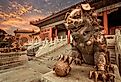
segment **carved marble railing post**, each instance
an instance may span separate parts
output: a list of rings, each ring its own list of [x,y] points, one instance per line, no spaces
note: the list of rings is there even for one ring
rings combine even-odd
[[[42,42],[42,39],[40,37],[39,42]]]
[[[60,41],[63,41],[63,37],[62,35]]]
[[[70,35],[70,43],[72,43],[73,37],[72,39],[72,35]]]
[[[48,38],[45,38],[45,44],[48,45],[49,43],[50,42],[46,39]]]
[[[56,40],[58,43],[59,41],[58,36],[57,35]]]
[[[36,53],[36,57],[38,57],[42,55],[56,50],[57,49],[58,49],[64,45],[66,45],[68,40],[67,35],[66,38],[63,38],[62,35],[60,39],[57,37],[56,36],[52,42],[52,39],[49,41],[46,39],[40,43],[42,43],[42,45],[38,50]]]
[[[65,40],[66,38],[66,42],[68,42],[68,37],[67,34]]]
[[[51,37],[50,42],[52,42],[52,38]]]
[[[121,53],[121,33],[119,29],[116,29],[115,31],[115,35],[116,39],[115,37],[116,42],[114,43],[116,43],[115,47],[116,57],[116,63],[118,66],[119,68],[119,56]]]

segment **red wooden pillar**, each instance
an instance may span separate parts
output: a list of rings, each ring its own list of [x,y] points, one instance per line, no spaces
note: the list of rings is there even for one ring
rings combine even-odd
[[[40,29],[40,37],[42,41],[44,38],[42,29]]]
[[[67,36],[68,40],[68,44],[70,44],[70,30],[68,30],[68,38]]]
[[[52,27],[50,27],[49,39],[50,41],[52,37]]]
[[[57,27],[55,30],[55,37],[57,37]]]
[[[39,37],[39,39],[40,37],[42,41],[41,35],[41,31],[40,30]]]
[[[104,11],[103,14],[103,22],[105,34],[108,34],[108,18],[107,11]]]

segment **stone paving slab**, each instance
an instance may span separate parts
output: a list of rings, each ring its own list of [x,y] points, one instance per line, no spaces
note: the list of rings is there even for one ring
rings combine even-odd
[[[40,60],[35,60],[29,61],[23,66],[22,66],[12,69],[1,71],[0,69],[0,82],[94,82],[93,80],[88,78],[89,71],[94,69],[92,68],[94,67],[87,65],[79,66],[75,65],[72,65],[72,69],[69,75],[65,77],[59,77],[55,75],[54,71],[52,71],[52,67],[53,65],[56,61],[57,60],[53,61],[50,59],[49,58],[53,57],[57,57],[57,56],[62,54],[67,49],[69,49],[69,46],[64,46],[66,47],[62,48],[59,50],[45,56],[46,57],[49,59],[41,59],[41,58],[39,59],[44,61],[42,62],[38,61]],[[121,82],[119,75],[117,66],[115,66],[116,77],[116,81],[114,82]],[[65,52],[66,53],[68,54],[69,53]]]
[[[55,57],[61,54],[62,51],[64,53],[65,50],[69,48],[68,44],[67,46],[65,46],[54,52],[50,54],[46,55],[38,60],[36,59],[34,59],[25,63],[24,65],[9,69],[4,70],[0,70],[0,82],[42,82],[40,81],[41,79],[41,75],[47,73],[51,71],[53,69],[51,69],[53,65],[55,62],[56,61],[48,60],[48,59],[55,56]],[[26,58],[25,56],[22,56],[21,59]],[[43,60],[43,62],[39,62],[42,60]]]
[[[10,71],[4,72],[0,74],[0,82],[29,82],[33,80],[41,77],[41,73],[40,73],[36,71],[31,68],[29,68],[25,66],[26,67],[20,67],[20,68],[15,70],[14,68],[13,70],[11,69]]]

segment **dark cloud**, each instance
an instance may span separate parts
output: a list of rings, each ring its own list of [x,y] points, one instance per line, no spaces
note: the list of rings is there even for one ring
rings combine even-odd
[[[7,10],[9,5],[10,1],[15,1],[19,3],[20,4],[30,4],[34,7],[33,8],[40,10],[41,10],[42,13],[40,14],[49,15],[47,14],[51,13],[49,14],[54,13],[58,11],[63,9],[68,6],[72,6],[71,5],[81,1],[82,0],[0,0],[0,7],[1,5],[3,10]]]

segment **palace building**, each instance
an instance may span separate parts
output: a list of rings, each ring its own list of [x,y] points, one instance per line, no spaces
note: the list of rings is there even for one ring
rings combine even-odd
[[[119,28],[120,30],[121,24],[120,22],[121,18],[121,1],[119,0],[80,0],[82,1],[65,9],[51,15],[41,20],[39,19],[35,21],[31,21],[30,24],[37,26],[40,28],[40,37],[43,41],[46,37],[49,40],[53,39],[58,36],[59,39],[61,35],[62,36],[66,37],[67,34],[68,38],[68,43],[70,40],[70,30],[67,30],[64,24],[65,20],[64,21],[65,17],[65,16],[67,12],[71,12],[73,8],[74,10],[78,5],[82,5],[81,4],[86,2],[90,4],[92,8],[93,7],[94,7],[96,11],[99,15],[99,17],[102,21],[101,25],[102,24],[104,26],[105,34],[112,34],[116,33],[113,31],[117,28]]]
[[[14,31],[16,39],[17,37],[18,39],[20,44],[23,45],[26,43],[30,42],[31,40],[32,42],[33,37],[32,39],[32,34],[36,33],[35,32],[34,30],[18,30],[18,29]]]

